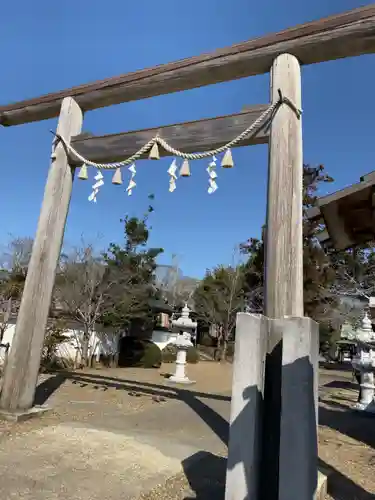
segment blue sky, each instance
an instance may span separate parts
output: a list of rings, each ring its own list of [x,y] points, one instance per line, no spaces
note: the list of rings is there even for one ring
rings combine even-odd
[[[367,3],[354,0],[317,0],[313,2],[265,0],[254,2],[247,0],[191,0],[187,2],[168,0],[131,2],[122,0],[66,0],[62,2],[15,0],[1,5],[2,33],[0,51],[2,64],[0,100],[2,104],[33,97],[79,84],[207,52],[300,23],[361,6]],[[252,236],[258,236],[265,217],[267,146],[234,149],[235,169],[218,171],[219,190],[213,195],[207,195],[206,162],[192,162],[192,177],[180,180],[174,194],[168,192],[168,160],[138,162],[137,187],[132,197],[127,197],[123,188],[111,184],[109,175],[99,196],[97,206],[87,202],[92,182],[75,182],[65,239],[66,246],[74,245],[82,237],[103,248],[111,241],[121,241],[123,230],[118,220],[126,214],[141,215],[147,205],[147,195],[152,192],[156,196],[150,244],[165,247],[162,263],[170,262],[171,254],[176,253],[184,274],[201,277],[206,269],[220,263],[231,263],[234,246]],[[328,192],[358,181],[361,175],[375,169],[375,102],[372,97],[375,75],[375,59],[372,55],[303,67],[303,92],[304,162],[314,164],[323,163],[336,182],[323,188]],[[84,129],[99,135],[197,119],[236,112],[246,105],[268,102],[269,87],[268,74],[241,80],[97,110],[85,115]],[[56,128],[56,119],[0,130],[0,157],[2,189],[0,199],[0,210],[3,215],[0,231],[0,243],[6,243],[10,236],[32,236],[35,231],[49,164],[52,137],[48,130]]]

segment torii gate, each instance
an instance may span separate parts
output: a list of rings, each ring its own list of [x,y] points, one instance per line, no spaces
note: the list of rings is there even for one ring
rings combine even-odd
[[[260,74],[271,72],[271,104],[279,100],[279,89],[297,108],[301,108],[301,87],[300,64],[304,65],[375,52],[375,4],[371,5],[255,39],[207,54],[174,62],[0,107],[0,125],[9,126],[48,119],[59,115],[57,132],[81,154],[95,161],[114,161],[127,154],[133,153],[139,143],[152,139],[156,130],[146,130],[96,138],[80,136],[84,112],[107,106]],[[28,412],[32,409],[46,324],[71,195],[76,162],[61,142],[54,142],[52,158],[31,258],[17,322],[16,331],[7,366],[0,401],[1,411],[16,414]],[[267,210],[265,315],[278,320],[286,316],[303,317],[302,168],[302,123],[292,108],[286,105],[280,108],[273,118],[270,128],[253,137],[239,142],[238,146],[269,142],[269,165]],[[257,106],[234,115],[158,128],[159,135],[184,151],[201,151],[230,141],[234,135],[260,116],[266,106]],[[275,352],[280,339],[277,334],[270,333],[268,350]],[[227,499],[243,498],[238,494],[227,492]],[[293,500],[293,495],[283,493],[278,498]],[[305,498],[300,489],[298,499]]]

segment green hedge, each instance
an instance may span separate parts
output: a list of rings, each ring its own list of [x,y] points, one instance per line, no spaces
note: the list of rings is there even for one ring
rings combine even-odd
[[[211,347],[217,347],[217,338],[211,337],[208,333],[204,333],[201,338],[199,344],[204,346]]]
[[[158,368],[161,366],[162,358],[161,352],[158,346],[151,341],[134,337],[125,337],[121,339],[121,343],[119,359],[119,366],[128,367]]]
[[[162,361],[164,363],[173,363],[176,361],[177,351],[177,347],[173,344],[169,344],[161,351]],[[199,354],[197,350],[194,346],[188,347],[186,359],[187,363],[196,364],[199,360]]]

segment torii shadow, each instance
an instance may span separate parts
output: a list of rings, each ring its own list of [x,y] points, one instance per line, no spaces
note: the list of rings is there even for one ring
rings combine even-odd
[[[90,384],[99,389],[114,388],[118,390],[137,391],[147,395],[182,401],[190,407],[224,443],[228,446],[229,428],[228,421],[201,399],[229,401],[231,397],[220,394],[212,394],[145,382],[140,382],[93,374],[82,374],[75,372],[60,372],[39,385],[35,400],[41,404],[67,379],[83,386]],[[237,466],[243,467],[245,479],[251,478],[254,467],[264,468],[261,454],[251,462],[243,447],[232,447],[229,459],[206,452],[199,452],[182,462],[184,471],[191,488],[195,493],[195,498],[199,500],[224,499],[226,470],[232,470]],[[302,388],[308,396],[307,403],[303,407],[295,406],[295,426],[300,419],[308,430],[302,442],[290,443],[289,467],[294,468],[293,462],[296,456],[293,452],[294,445],[307,446],[311,453],[317,457],[316,423],[312,382],[312,368],[309,359],[305,358],[283,367],[283,378],[291,383],[291,387],[298,382],[301,373],[310,372],[309,383]],[[242,392],[246,405],[230,426],[230,439],[238,442],[259,440],[262,444],[268,440],[267,430],[256,426],[255,402],[264,409],[263,396],[256,386],[249,386]],[[350,496],[341,493],[340,499],[345,500],[370,500],[371,495],[353,482],[324,462],[316,458],[316,465],[310,468],[310,485],[308,493],[303,500],[313,499],[316,485],[316,471],[318,465],[332,470],[335,476],[334,487],[348,491]],[[278,471],[268,468],[267,474],[260,476],[258,496],[254,496],[254,484],[248,482],[246,486],[248,493],[242,500],[279,500],[270,493],[278,480]],[[292,490],[287,500],[295,500]],[[277,459],[271,467],[275,467],[278,463]],[[286,403],[292,407],[293,400]],[[293,390],[288,396],[293,398]],[[300,401],[301,405],[307,401]]]

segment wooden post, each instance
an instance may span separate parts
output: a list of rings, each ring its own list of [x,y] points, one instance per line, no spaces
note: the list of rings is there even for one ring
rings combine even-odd
[[[287,316],[303,317],[303,251],[302,228],[303,163],[302,148],[302,127],[301,120],[287,104],[283,104],[273,119],[270,132],[266,245],[265,278],[265,314],[270,318],[281,318]],[[279,98],[279,88],[285,97],[289,98],[297,108],[301,108],[301,85],[300,66],[298,60],[291,54],[282,54],[275,59],[271,72],[271,97],[272,103]]]
[[[61,142],[56,146],[48,176],[35,239],[19,312],[17,322],[14,339],[12,344],[6,369],[0,401],[0,409],[10,412],[18,412],[28,410],[32,407],[34,398],[40,364],[41,355],[55,277],[56,268],[58,263],[71,196],[74,172],[68,163],[68,158]],[[62,102],[57,132],[69,141],[71,137],[80,133],[83,120],[83,114],[80,108],[73,98],[67,97]]]
[[[303,177],[302,132],[301,120],[288,104],[282,104],[273,119],[270,132],[267,212],[265,254],[265,313],[268,318],[281,320],[286,316],[303,317],[303,249],[302,226]],[[263,436],[261,478],[262,498],[267,499],[278,498],[279,479],[281,398],[282,350],[282,329],[278,321],[270,321],[265,374]],[[300,66],[297,58],[289,54],[281,54],[275,59],[271,71],[271,102],[279,100],[279,91],[293,103],[297,108],[301,109],[301,87]]]

